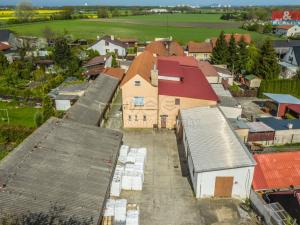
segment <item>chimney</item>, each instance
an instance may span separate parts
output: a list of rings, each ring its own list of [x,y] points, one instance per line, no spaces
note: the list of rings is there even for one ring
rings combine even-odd
[[[154,64],[153,69],[151,71],[151,84],[156,87],[158,86],[158,71],[156,65],[157,64]]]
[[[111,40],[114,40],[114,35],[111,35]]]

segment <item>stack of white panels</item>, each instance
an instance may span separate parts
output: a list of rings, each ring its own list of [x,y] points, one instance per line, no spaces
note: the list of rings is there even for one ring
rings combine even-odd
[[[104,216],[114,216],[115,212],[115,200],[113,199],[108,199],[105,206],[104,212]]]
[[[139,225],[139,211],[137,210],[128,210],[127,212],[126,225]]]
[[[115,206],[114,219],[115,223],[125,223],[126,219],[127,202],[127,200],[125,199],[120,199],[115,201]]]
[[[124,166],[120,165],[117,165],[115,171],[112,181],[111,186],[110,195],[115,197],[119,197],[121,192],[122,186],[122,177],[124,173]]]
[[[120,149],[120,152],[119,156],[118,161],[122,163],[126,163],[128,153],[129,149],[129,146],[123,145],[122,145]]]

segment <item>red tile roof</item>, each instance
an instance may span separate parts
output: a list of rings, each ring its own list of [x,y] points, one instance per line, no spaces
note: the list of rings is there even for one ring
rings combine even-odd
[[[190,41],[188,44],[188,51],[191,53],[212,53],[213,47],[212,43],[210,42],[196,42]]]
[[[168,54],[168,52],[163,42],[161,41],[154,41],[152,42],[145,47],[145,50],[150,52],[159,56],[167,56]]]
[[[105,68],[102,73],[103,73],[107,75],[114,77],[120,80],[120,82],[123,78],[125,74],[125,70],[120,68],[113,68],[107,67],[109,68]]]
[[[283,25],[279,26],[275,26],[272,28],[277,29],[288,30],[289,29],[293,26],[290,25]]]
[[[11,46],[4,43],[0,42],[0,51],[4,51],[10,49],[11,47]]]
[[[84,67],[87,67],[96,65],[100,64],[104,64],[106,60],[106,56],[97,56],[91,59],[85,64],[84,63]]]
[[[299,188],[300,186],[300,152],[294,151],[296,152],[283,152],[279,153],[259,154],[254,155],[254,159],[256,160],[257,164],[254,171],[254,175],[252,184],[255,191],[256,190],[283,189],[289,188],[292,185]]]
[[[174,56],[170,61],[167,57],[159,57],[158,61],[158,65],[164,64],[158,68],[159,75],[161,75],[161,71],[165,76],[167,75],[172,76],[172,72],[182,71],[181,81],[175,81],[163,80],[159,79],[158,87],[158,91],[159,95],[175,96],[182,97],[215,101],[218,101],[218,98],[216,94],[199,68],[198,69],[198,64],[195,66],[186,66],[189,65],[194,65],[193,60],[195,59],[192,57],[184,57],[184,63],[182,63],[183,57],[177,57],[177,64]],[[178,77],[177,73],[174,77]],[[190,64],[186,62],[191,61]],[[176,66],[176,69],[172,68]],[[166,61],[162,62],[159,61]]]
[[[288,108],[297,113],[300,114],[300,104],[291,104],[287,106]]]
[[[236,42],[240,42],[242,39],[243,37],[244,42],[248,44],[250,44],[252,40],[251,35],[249,34],[239,34],[235,33],[237,34],[233,34],[235,39]],[[230,39],[232,35],[232,34],[225,34],[225,39],[227,43],[229,43]],[[211,38],[211,41],[214,48],[216,45],[217,38],[216,37],[212,37],[214,38]]]
[[[215,76],[219,76],[217,71],[209,62],[205,61],[199,61],[199,67],[203,74],[207,77]]]
[[[160,60],[157,61],[157,68],[159,72],[159,75],[164,76],[169,76],[171,75],[175,77],[182,77],[183,75],[183,70],[180,66],[179,62],[178,61],[166,60],[161,60],[161,57]],[[167,60],[167,57],[166,58]]]
[[[146,50],[158,56],[183,56],[185,55],[184,50],[178,43],[174,41],[170,42],[158,41],[153,41],[145,47],[145,51]]]

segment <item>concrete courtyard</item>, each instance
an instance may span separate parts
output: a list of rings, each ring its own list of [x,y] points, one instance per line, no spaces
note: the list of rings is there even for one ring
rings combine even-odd
[[[140,224],[143,225],[201,225],[254,224],[250,218],[245,217],[241,218],[238,207],[239,201],[228,199],[213,199],[197,200],[195,197],[187,176],[187,173],[184,159],[180,160],[179,155],[183,155],[178,150],[178,146],[174,132],[166,130],[162,131],[142,130],[129,131],[125,130],[123,140],[125,144],[131,147],[146,147],[148,151],[145,173],[145,179],[144,186],[142,191],[122,191],[121,197],[127,199],[129,203],[138,203],[140,207]]]

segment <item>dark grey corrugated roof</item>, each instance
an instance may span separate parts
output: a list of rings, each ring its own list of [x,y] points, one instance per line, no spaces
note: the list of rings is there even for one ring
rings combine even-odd
[[[94,218],[94,224],[97,224],[105,200],[107,195],[122,138],[122,134],[119,132],[101,128],[94,126],[89,126],[74,122],[55,118],[50,118],[46,123],[39,128],[5,158],[0,162],[0,187],[6,184],[5,188],[0,189],[0,216],[4,213],[21,213],[29,211],[34,212],[48,211],[51,205],[55,203],[66,208],[65,213],[67,216],[75,215],[81,218]]]
[[[274,40],[273,42],[273,46],[276,48],[284,48],[289,47],[300,46],[300,40]]]
[[[5,29],[4,30],[0,30],[0,42],[8,42],[9,40],[10,34],[13,33],[9,30]]]
[[[298,47],[293,47],[293,50],[295,55],[296,61],[299,67],[300,65],[300,46],[296,46]]]
[[[218,108],[199,107],[197,108],[181,110],[181,113],[183,126],[186,136],[195,170],[197,172],[203,172],[245,167],[250,167],[255,166],[255,162],[245,146],[239,139],[230,126],[222,113]]]
[[[98,76],[94,83],[90,85],[83,96],[79,98],[79,99],[67,112],[65,118],[73,120],[84,124],[91,125],[98,125],[100,122],[107,107],[119,84],[119,80],[113,77],[102,74],[101,76]]]

